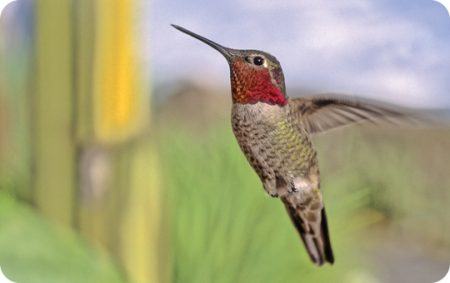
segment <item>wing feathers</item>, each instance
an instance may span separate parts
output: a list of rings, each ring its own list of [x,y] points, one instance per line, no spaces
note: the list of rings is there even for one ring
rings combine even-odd
[[[366,100],[357,100],[341,96],[337,96],[333,98],[322,97],[302,98],[291,99],[289,103],[294,116],[303,124],[307,131],[312,134],[322,132],[350,124],[359,123],[365,121],[372,123],[377,123],[380,121],[386,121],[392,123],[396,123],[407,120],[414,120],[414,116],[411,111],[401,108]]]

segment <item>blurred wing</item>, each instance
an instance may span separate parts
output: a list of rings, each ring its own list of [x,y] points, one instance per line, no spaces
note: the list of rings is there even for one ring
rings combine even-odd
[[[405,110],[398,107],[384,105],[380,103],[361,100],[356,100],[351,98],[339,96],[335,97],[322,97],[300,98],[291,99],[289,102],[291,109],[310,134],[322,132],[350,124],[368,121],[374,123],[381,121],[387,121],[393,123],[397,123],[403,120],[408,120],[412,118],[411,114],[408,114]]]

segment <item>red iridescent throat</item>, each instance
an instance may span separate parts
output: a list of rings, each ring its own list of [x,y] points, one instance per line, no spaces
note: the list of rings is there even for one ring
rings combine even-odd
[[[287,99],[281,89],[274,84],[267,68],[255,69],[249,66],[243,61],[238,60],[231,63],[231,78],[233,101],[234,103],[249,104],[254,104],[258,102],[262,102],[270,104],[283,106],[287,104]]]

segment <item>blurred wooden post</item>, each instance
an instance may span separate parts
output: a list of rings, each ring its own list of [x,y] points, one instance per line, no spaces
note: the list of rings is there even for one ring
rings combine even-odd
[[[36,72],[36,89],[33,132],[35,177],[34,182],[36,207],[50,219],[75,228],[92,244],[105,250],[114,256],[132,282],[160,282],[162,277],[159,260],[161,249],[159,245],[161,209],[158,158],[148,134],[149,100],[149,89],[139,67],[138,50],[139,40],[135,33],[137,4],[138,0],[57,0],[40,0],[35,3],[37,9]]]
[[[35,193],[34,200],[37,208],[48,218],[60,223],[71,225],[73,221],[73,208],[75,192],[75,145],[73,139],[73,124],[74,120],[73,101],[74,97],[73,86],[73,59],[72,38],[73,34],[72,17],[72,0],[40,0],[35,2],[37,19],[36,32],[36,91],[34,101],[33,133],[34,151],[34,184]]]
[[[81,161],[79,165],[79,172],[81,179],[78,227],[81,233],[93,243],[107,250],[114,255],[132,282],[160,282],[159,258],[160,208],[158,161],[151,142],[144,134],[149,124],[149,90],[141,74],[137,55],[139,42],[135,32],[137,0],[78,0],[77,5],[76,59],[77,95],[77,137]]]

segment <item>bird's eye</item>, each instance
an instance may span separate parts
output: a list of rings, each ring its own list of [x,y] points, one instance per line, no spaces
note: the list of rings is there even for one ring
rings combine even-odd
[[[253,63],[258,66],[260,66],[264,64],[264,58],[261,57],[261,56],[257,56],[253,58]]]

